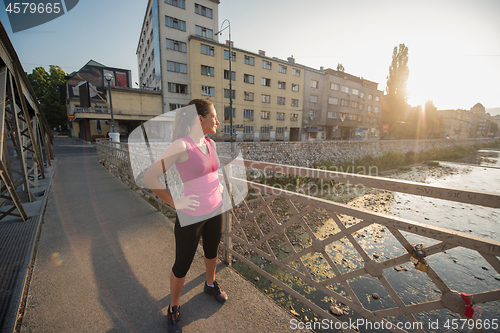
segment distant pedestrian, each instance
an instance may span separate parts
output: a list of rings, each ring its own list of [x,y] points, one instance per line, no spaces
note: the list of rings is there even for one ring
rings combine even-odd
[[[227,300],[227,296],[215,279],[218,247],[222,231],[222,186],[219,181],[218,174],[220,162],[216,152],[216,144],[211,140],[204,137],[208,134],[215,134],[219,123],[214,106],[210,101],[199,99],[194,99],[187,104],[196,106],[196,112],[190,112],[188,108],[181,108],[177,112],[174,124],[172,143],[146,172],[143,179],[145,184],[162,200],[175,209],[177,213],[175,225],[176,259],[170,275],[170,284],[171,300],[168,310],[168,326],[169,332],[181,332],[181,327],[179,322],[180,310],[180,297],[185,278],[194,257],[201,236],[203,240],[203,247],[205,255],[206,279],[204,286],[204,292],[213,296],[218,301],[223,303]],[[175,200],[172,195],[158,179],[175,164],[184,185],[184,195]]]

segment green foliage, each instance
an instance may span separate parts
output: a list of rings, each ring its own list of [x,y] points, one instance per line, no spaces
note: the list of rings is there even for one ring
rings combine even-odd
[[[50,69],[48,73],[43,67],[36,67],[31,74],[27,74],[28,79],[42,108],[42,110],[51,128],[61,126],[67,124],[67,116],[65,104],[61,99],[61,87],[59,87],[65,83],[65,72],[58,66],[50,65]]]
[[[389,68],[389,74],[387,78],[387,82],[386,95],[384,99],[384,111],[382,115],[382,122],[389,125],[389,130],[390,136],[398,137],[405,131],[402,125],[408,106],[407,101],[408,97],[407,88],[407,81],[409,76],[408,57],[408,49],[404,44],[400,44],[399,47],[395,47],[393,51],[392,62]]]
[[[495,133],[499,132],[499,128],[497,123],[493,122],[491,122],[490,128],[490,132]]]
[[[412,139],[418,139],[439,138],[443,137],[441,126],[442,120],[440,116],[438,116],[437,109],[433,104],[433,102],[429,100],[423,105],[418,106],[411,109],[407,117],[403,119],[404,121],[402,127],[403,130],[399,138]]]

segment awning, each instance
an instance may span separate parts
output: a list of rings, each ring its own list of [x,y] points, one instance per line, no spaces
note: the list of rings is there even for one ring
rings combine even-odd
[[[305,128],[303,129],[307,132],[325,132],[325,130],[324,129],[314,128]]]

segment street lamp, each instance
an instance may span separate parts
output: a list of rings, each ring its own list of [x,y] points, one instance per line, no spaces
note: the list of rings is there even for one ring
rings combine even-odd
[[[109,134],[112,141],[119,142],[119,132],[117,136],[115,133],[115,128],[113,112],[112,104],[111,89],[111,81],[113,77],[111,74],[107,73],[104,76],[108,83],[109,101],[109,105],[111,117],[111,129],[110,134]]]
[[[228,55],[229,63],[229,83],[230,105],[230,113],[229,117],[230,121],[230,136],[231,154],[235,153],[234,152],[233,143],[233,120],[232,109],[233,111],[232,104],[232,79],[231,62],[232,62],[231,43],[230,20],[226,19],[222,22],[220,30],[215,34],[218,35],[222,35],[222,31],[223,31],[228,28],[229,36],[229,57]],[[227,26],[223,28],[223,26],[225,22],[227,22]]]

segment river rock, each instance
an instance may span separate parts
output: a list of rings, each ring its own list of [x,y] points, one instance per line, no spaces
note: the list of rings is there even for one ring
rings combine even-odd
[[[335,315],[338,316],[340,316],[344,314],[343,310],[342,310],[337,307],[331,306],[330,308],[330,312]]]
[[[373,293],[372,296],[374,299],[379,299],[380,297],[377,293]]]

